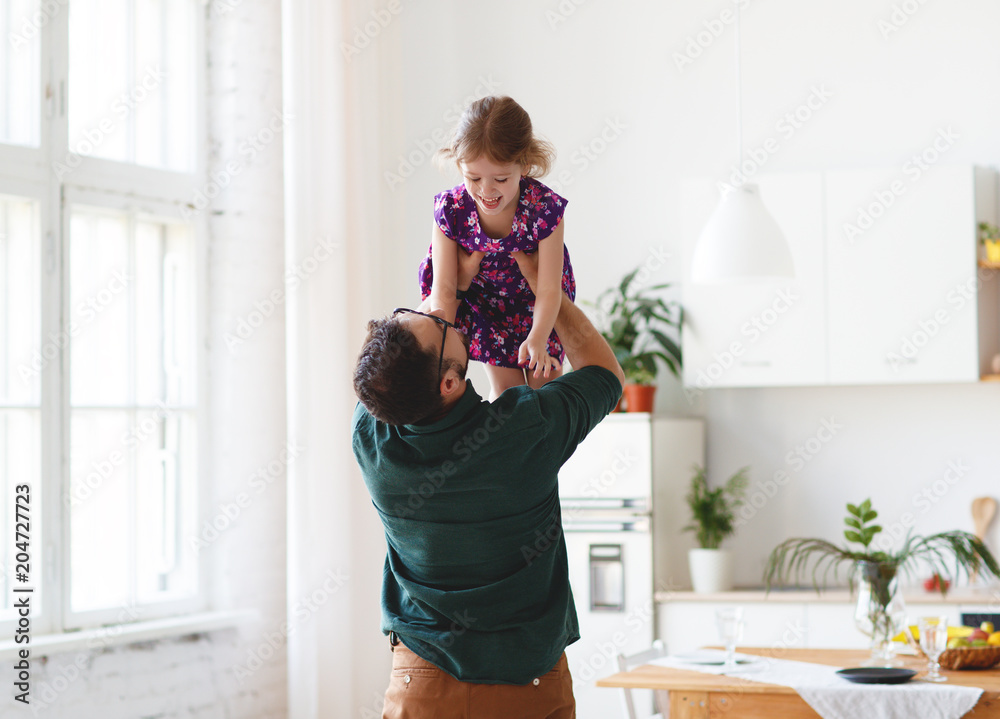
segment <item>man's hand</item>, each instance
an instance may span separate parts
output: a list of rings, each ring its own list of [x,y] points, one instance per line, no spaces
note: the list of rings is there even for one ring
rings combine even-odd
[[[481,261],[485,254],[483,251],[467,252],[462,248],[459,248],[458,257],[458,264],[457,287],[459,291],[467,291],[471,285],[472,281],[479,272]]]
[[[538,252],[529,254],[523,251],[518,251],[511,254],[518,266],[522,274],[525,278],[532,292],[537,294],[538,264]]]

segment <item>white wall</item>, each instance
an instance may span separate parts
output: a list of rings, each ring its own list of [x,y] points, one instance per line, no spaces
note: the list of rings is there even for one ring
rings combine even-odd
[[[417,166],[402,183],[384,182],[381,200],[387,289],[376,302],[384,310],[416,298],[416,267],[428,245],[432,195],[458,181],[426,162],[425,140],[450,128],[449,110],[490,83],[489,91],[513,95],[530,113],[537,131],[555,143],[560,157],[549,179],[569,197],[566,240],[574,262],[581,299],[589,299],[662,246],[673,256],[655,280],[679,281],[679,185],[687,176],[728,175],[735,157],[735,78],[733,26],[719,20],[734,8],[732,1],[655,3],[564,0],[470,3],[455,1],[405,5],[393,22],[393,42],[376,46],[387,71],[399,78],[383,87],[379,121],[385,132],[373,158],[382,173],[399,173],[407,153]],[[900,166],[948,127],[960,136],[943,161],[1000,164],[1000,95],[994,91],[1000,74],[999,5],[988,0],[941,3],[856,0],[822,4],[771,0],[749,3],[743,10],[744,142],[748,150],[775,136],[780,146],[762,168],[767,172],[837,167]],[[889,523],[912,511],[918,532],[972,527],[968,508],[973,496],[997,493],[1000,464],[1000,387],[983,385],[745,390],[713,390],[690,405],[674,380],[666,379],[659,395],[658,412],[706,416],[710,478],[719,482],[746,463],[763,483],[781,468],[789,469],[786,455],[815,434],[826,417],[844,426],[739,531],[738,582],[759,584],[762,560],[778,541],[799,534],[839,539],[843,503],[870,497]],[[775,125],[808,99],[816,86],[833,95],[789,136]],[[928,506],[918,495],[943,477],[950,461],[969,466],[964,476]],[[578,149],[595,141],[610,121],[625,127],[596,158],[585,162]],[[701,52],[681,68],[676,61],[703,30]],[[1000,551],[1000,529],[994,527],[990,541]],[[572,182],[557,182],[566,171]]]
[[[198,526],[210,566],[214,609],[237,608],[257,609],[261,621],[256,625],[120,646],[72,651],[45,656],[33,651],[31,709],[18,710],[6,696],[0,715],[65,719],[128,719],[286,718],[287,714],[287,677],[285,656],[286,582],[285,459],[284,315],[279,308],[257,324],[254,305],[284,285],[281,134],[265,143],[252,159],[239,148],[267,127],[274,110],[281,108],[280,4],[227,1],[207,5],[210,176],[236,161],[242,169],[207,208],[209,231],[209,410],[202,419],[210,426],[209,463],[207,516],[221,531],[216,535]],[[225,336],[238,337],[241,320],[258,325],[246,338],[227,344]],[[4,662],[0,677],[10,687],[13,662]],[[250,501],[237,504],[240,494]]]

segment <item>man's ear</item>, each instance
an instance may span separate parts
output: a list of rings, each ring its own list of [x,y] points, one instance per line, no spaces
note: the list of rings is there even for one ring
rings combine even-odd
[[[449,369],[442,379],[440,387],[441,395],[446,399],[452,394],[457,391],[464,382],[453,369]]]

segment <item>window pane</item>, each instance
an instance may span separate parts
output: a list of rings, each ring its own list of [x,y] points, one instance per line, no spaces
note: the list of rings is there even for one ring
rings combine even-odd
[[[0,500],[0,532],[2,537],[0,559],[4,569],[0,583],[4,595],[0,600],[0,620],[15,619],[12,603],[16,598],[12,591],[14,586],[34,587],[32,603],[35,612],[41,607],[42,575],[42,497],[41,490],[39,413],[34,410],[0,410],[0,489],[4,493]],[[15,576],[17,548],[14,544],[15,516],[15,486],[29,483],[29,525],[30,545],[29,582],[25,584],[18,583]]]
[[[134,470],[124,441],[129,435],[129,413],[125,411],[77,411],[72,412],[70,432],[70,460],[72,611],[78,611],[118,606],[129,599],[131,558],[134,534],[130,506],[131,478]]]
[[[0,142],[38,147],[39,143],[40,67],[41,28],[51,20],[52,14],[61,11],[63,4],[53,2],[43,6],[41,0],[0,0],[0,108]]]
[[[196,9],[200,4],[195,0],[72,0],[70,17],[69,148],[72,153],[171,170],[188,171],[194,170],[195,108]]]
[[[164,595],[183,596],[194,594],[197,586],[196,555],[192,543],[182,541],[196,532],[196,435],[193,415],[182,413],[140,413],[136,425],[141,428],[154,428],[137,448],[137,524],[144,529],[137,537],[137,593],[140,602],[163,599]]]
[[[71,336],[71,401],[73,405],[127,405],[130,401],[130,331],[129,293],[132,283],[129,268],[129,218],[123,213],[114,213],[75,207],[72,213],[70,224],[70,320],[66,331]]]
[[[193,595],[197,589],[197,559],[193,545],[181,541],[195,534],[197,515],[197,418],[192,408],[196,402],[196,302],[194,236],[191,226],[74,204],[71,211],[70,261],[71,333],[71,431],[70,446],[72,518],[72,612],[108,608],[127,602],[145,602]]]
[[[45,365],[58,357],[59,347],[58,338],[49,338],[46,343],[41,343],[40,330],[40,243],[37,203],[23,199],[0,196],[0,405],[37,405],[40,401],[41,373]]]

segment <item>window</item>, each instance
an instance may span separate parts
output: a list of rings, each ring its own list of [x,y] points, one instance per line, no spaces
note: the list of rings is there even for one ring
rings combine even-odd
[[[186,204],[204,184],[203,5],[199,0],[0,0],[0,198],[0,472],[4,566],[13,568],[13,485],[31,484],[31,586],[35,586],[33,634],[119,622],[123,614],[144,619],[205,608],[204,572],[191,539],[198,532],[204,447],[203,314],[204,223]],[[0,601],[0,623],[12,621],[10,586]]]

